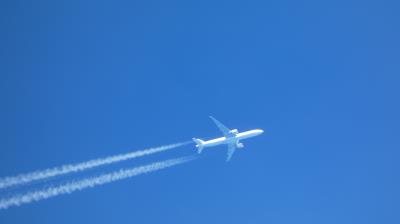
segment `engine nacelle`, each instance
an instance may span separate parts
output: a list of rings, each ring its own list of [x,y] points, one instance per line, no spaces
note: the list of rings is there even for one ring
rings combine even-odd
[[[230,133],[235,134],[235,135],[239,133],[237,129],[234,129],[230,131]]]
[[[237,148],[243,148],[244,146],[244,144],[239,142],[237,142],[236,145]]]

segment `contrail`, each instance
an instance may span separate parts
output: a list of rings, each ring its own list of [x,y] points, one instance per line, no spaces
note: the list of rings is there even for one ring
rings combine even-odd
[[[143,174],[163,169],[194,160],[197,157],[190,156],[188,157],[183,157],[157,162],[151,164],[129,169],[122,169],[118,171],[94,177],[82,179],[82,180],[72,182],[54,187],[49,187],[42,190],[33,191],[23,194],[0,200],[0,209],[6,209],[12,206],[18,206],[29,203],[42,200],[64,194],[69,194],[81,190],[105,184]]]
[[[96,167],[108,164],[110,164],[139,157],[168,150],[185,145],[190,144],[190,142],[183,142],[179,143],[141,150],[128,153],[111,156],[104,158],[100,158],[79,163],[75,164],[69,164],[58,167],[33,172],[25,174],[21,174],[16,176],[10,177],[6,177],[0,180],[0,189],[6,188],[17,185],[25,184],[34,181],[57,176],[72,173],[77,172]]]

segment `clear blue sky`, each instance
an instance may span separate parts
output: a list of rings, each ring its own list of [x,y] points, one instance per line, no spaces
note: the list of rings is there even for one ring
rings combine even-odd
[[[221,135],[207,116],[213,115],[228,126],[241,130],[260,128],[266,130],[262,136],[244,142],[246,148],[237,152],[230,163],[224,163],[226,151],[224,147],[208,150],[197,160],[191,163],[127,180],[23,206],[0,211],[0,223],[283,223],[342,223],[400,223],[399,135],[400,57],[399,2],[393,1],[153,1],[5,1],[0,2],[0,177],[149,147],[189,140],[193,137],[209,138]],[[194,145],[90,172],[96,174],[120,167],[133,167],[146,162],[195,154]]]

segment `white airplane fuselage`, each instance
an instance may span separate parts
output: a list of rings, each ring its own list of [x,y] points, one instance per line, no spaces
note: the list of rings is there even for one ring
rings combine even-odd
[[[193,138],[193,140],[196,144],[197,151],[200,155],[204,148],[216,146],[224,144],[227,145],[228,150],[227,151],[227,161],[229,161],[234,153],[236,148],[242,148],[245,146],[240,142],[241,140],[257,136],[263,133],[263,130],[257,129],[247,131],[239,133],[237,129],[232,130],[228,128],[220,122],[213,117],[211,115],[210,117],[223,134],[224,137],[213,139],[207,141],[197,138]]]
[[[244,131],[246,132],[237,133],[236,136],[228,138],[224,137],[213,139],[206,141],[204,141],[202,145],[203,145],[204,148],[209,147],[211,147],[224,144],[239,143],[239,141],[245,139],[257,136],[263,133],[263,130],[259,129],[254,129],[256,130]]]

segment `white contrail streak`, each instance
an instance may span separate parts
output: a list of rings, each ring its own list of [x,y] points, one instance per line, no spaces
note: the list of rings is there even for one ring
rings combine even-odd
[[[7,177],[0,179],[0,189],[6,188],[17,185],[25,184],[34,181],[57,176],[81,171],[92,168],[100,166],[114,163],[135,158],[147,155],[164,151],[175,148],[181,146],[189,144],[191,142],[183,142],[180,143],[163,146],[137,151],[131,152],[129,153],[106,157],[107,158],[101,158],[75,164],[69,164],[58,167],[33,172],[19,175],[11,177]]]
[[[182,157],[173,159],[157,162],[151,164],[129,169],[122,169],[118,171],[94,177],[82,179],[82,180],[72,182],[54,187],[49,187],[42,190],[34,191],[19,195],[14,196],[0,200],[0,209],[6,209],[12,206],[20,206],[20,205],[38,201],[64,194],[69,194],[81,190],[105,184],[135,176],[163,169],[194,160],[197,157]]]

